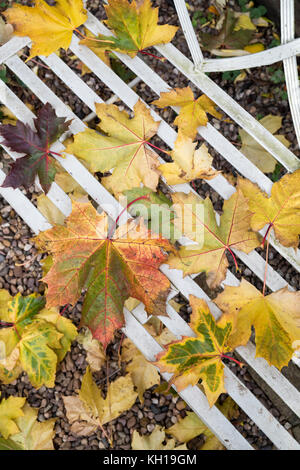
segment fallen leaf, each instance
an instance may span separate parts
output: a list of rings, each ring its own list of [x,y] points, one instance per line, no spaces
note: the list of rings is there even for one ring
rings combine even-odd
[[[222,362],[223,354],[230,350],[227,344],[229,335],[231,334],[233,327],[233,319],[227,316],[225,321],[223,317],[216,323],[205,301],[194,296],[190,296],[190,304],[192,308],[192,312],[190,326],[195,333],[196,337],[185,337],[168,345],[167,351],[163,351],[157,355],[155,365],[159,367],[161,372],[173,373],[170,383],[175,385],[178,392],[182,391],[189,385],[196,385],[200,379],[210,406],[213,406],[220,394],[226,392],[223,374],[224,366]]]
[[[123,341],[121,360],[128,363],[126,367],[126,371],[131,374],[130,375],[134,384],[137,389],[140,402],[143,403],[145,398],[143,396],[145,391],[155,385],[160,383],[160,377],[158,372],[156,368],[150,362],[146,360],[142,353],[136,348],[132,341],[127,338]]]
[[[84,9],[82,0],[57,0],[55,6],[50,6],[43,0],[35,0],[35,6],[31,7],[20,5],[15,3],[12,7],[6,10],[3,14],[8,21],[14,26],[14,31],[17,36],[29,36],[33,43],[30,53],[29,59],[39,55],[47,56],[61,48],[68,49],[71,42],[73,31],[79,26],[85,22],[87,18],[86,10]]]
[[[200,178],[209,180],[215,177],[219,172],[215,170],[211,167],[213,158],[209,153],[205,144],[202,144],[200,148],[196,150],[197,143],[193,143],[191,138],[186,137],[180,133],[176,141],[175,140],[174,148],[171,154],[173,161],[172,163],[165,163],[159,166],[158,169],[166,179],[167,183],[171,185],[180,184]]]
[[[42,213],[51,224],[52,225],[62,225],[64,224],[65,216],[60,210],[45,194],[42,194],[37,197],[37,206],[38,210]]]
[[[71,431],[79,435],[89,435],[96,431],[97,428],[115,419],[133,406],[137,398],[137,394],[134,390],[134,386],[130,374],[124,377],[120,377],[114,381],[109,385],[107,397],[103,398],[100,390],[93,380],[89,366],[82,380],[82,385],[78,395],[74,396],[65,396],[63,399],[66,410],[67,417],[71,425]]]
[[[66,121],[66,118],[57,117],[55,109],[47,102],[38,112],[34,121],[35,131],[27,124],[17,121],[16,125],[7,124],[0,127],[0,134],[3,138],[3,144],[12,150],[19,153],[25,153],[26,156],[18,158],[11,166],[11,170],[3,182],[2,187],[10,187],[17,188],[21,186],[30,187],[33,183],[36,175],[39,176],[40,183],[45,193],[49,191],[51,184],[54,179],[56,171],[55,167],[52,161],[50,146],[67,130],[71,121]]]
[[[248,200],[249,207],[253,214],[251,218],[251,228],[256,231],[261,230],[267,223],[274,231],[276,237],[280,242],[284,246],[297,248],[299,243],[300,225],[299,213],[300,209],[300,170],[297,170],[293,173],[284,175],[281,179],[273,184],[270,198],[266,193],[262,192],[258,186],[249,180],[239,178],[239,186],[244,195]]]
[[[71,153],[88,163],[91,172],[106,172],[112,169],[112,175],[101,178],[105,187],[116,195],[126,190],[138,187],[141,182],[147,187],[155,191],[158,183],[159,175],[157,169],[159,162],[156,154],[148,148],[147,142],[157,131],[159,123],[154,121],[149,110],[140,100],[134,107],[135,115],[131,120],[126,111],[119,111],[118,106],[95,103],[97,115],[100,119],[99,130],[107,135],[101,134],[92,129],[88,129],[74,136],[74,142],[66,146],[66,152]]]
[[[2,436],[6,439],[11,436],[16,434],[20,431],[14,419],[24,415],[22,409],[25,403],[26,398],[16,397],[11,396],[6,399],[2,399],[0,403],[0,432]]]
[[[244,130],[240,128],[239,133],[242,143],[241,152],[264,173],[269,173],[273,172],[278,161],[266,150],[252,137]],[[287,147],[289,147],[290,143],[284,136],[279,134],[275,134],[282,126],[282,117],[269,114],[261,119],[260,119],[259,123],[263,125],[268,131],[275,135],[276,138]]]
[[[131,57],[135,57],[138,52],[157,44],[165,44],[170,42],[173,38],[178,28],[176,26],[162,25],[158,25],[158,8],[152,8],[151,4],[151,0],[137,1],[133,0],[131,3],[127,0],[109,0],[108,4],[105,8],[108,19],[105,22],[108,27],[116,36],[109,36],[101,35],[97,36],[96,40],[84,39],[80,43],[90,46],[101,48],[109,51],[113,50],[119,52],[126,53]]]
[[[228,49],[233,50],[237,49],[240,50],[244,48],[250,41],[253,37],[254,32],[252,27],[249,29],[240,29],[237,31],[234,29],[241,23],[240,19],[235,17],[234,11],[228,8],[225,14],[223,23],[221,28],[218,33],[219,34],[214,35],[210,33],[200,33],[200,40],[203,48],[212,52],[217,55],[220,55],[220,50]]]
[[[142,220],[137,226],[133,220],[119,227],[111,238],[107,226],[107,216],[103,212],[100,216],[90,203],[86,204],[73,202],[73,211],[66,221],[66,226],[57,226],[38,235],[35,240],[39,247],[51,253],[54,258],[54,264],[43,280],[48,284],[47,307],[69,304],[75,305],[84,288],[86,292],[82,312],[81,326],[88,326],[94,337],[102,343],[105,349],[113,337],[115,330],[122,327],[124,322],[123,315],[123,308],[125,300],[131,296],[138,299],[145,304],[148,313],[152,315],[163,315],[165,308],[165,304],[170,284],[168,280],[157,268],[166,260],[166,256],[161,249],[173,250],[168,241],[160,237],[152,238],[150,232],[144,227]]]
[[[244,50],[248,52],[252,53],[263,52],[261,51],[265,50],[265,46],[261,43],[253,43],[255,44],[250,44],[244,47]]]
[[[54,429],[55,419],[50,419],[43,422],[37,422],[38,410],[30,407],[27,403],[23,409],[23,415],[16,418],[15,420],[20,432],[12,436],[11,440],[20,447],[20,450],[54,450],[53,441],[55,433]]]
[[[166,441],[166,445],[162,443],[166,440],[165,430],[161,426],[156,425],[154,429],[150,435],[146,436],[141,436],[135,429],[132,436],[132,441],[131,445],[133,450],[178,450],[188,450],[186,446],[182,445],[176,447],[175,448],[176,444],[174,439],[170,439]]]
[[[45,299],[37,294],[32,294],[23,298],[20,293],[9,299],[0,289],[0,297],[6,298],[6,306],[3,301],[0,313],[0,320],[8,325],[0,330],[0,340],[5,346],[5,360],[0,361],[0,378],[5,383],[10,383],[24,370],[28,375],[29,379],[34,387],[38,388],[44,385],[50,387],[54,386],[56,367],[57,363],[63,359],[77,333],[75,326],[67,319],[60,316],[58,312],[44,309]]]
[[[187,411],[187,416],[177,422],[177,423],[166,430],[167,434],[170,434],[177,439],[177,441],[186,443],[193,439],[201,434],[205,434],[205,443],[198,450],[226,450],[223,445],[212,432],[194,412]],[[225,416],[230,420],[237,417],[239,414],[238,408],[234,401],[228,396],[222,405],[216,404],[216,405]]]
[[[184,88],[175,88],[168,92],[162,92],[159,99],[151,102],[160,108],[164,108],[168,106],[176,106],[180,107],[180,111],[174,122],[185,136],[194,139],[197,133],[197,128],[200,126],[206,126],[208,120],[207,113],[219,119],[222,117],[222,114],[216,111],[214,102],[204,94],[195,100],[193,92],[189,86]]]
[[[178,255],[171,254],[167,262],[172,269],[181,269],[185,275],[205,271],[207,275],[207,283],[210,288],[216,288],[225,278],[228,266],[227,253],[234,257],[234,261],[237,265],[233,249],[248,253],[260,245],[256,234],[249,227],[252,214],[248,208],[247,201],[239,188],[229,199],[224,202],[222,215],[218,226],[211,199],[207,198],[203,201],[192,194],[174,193],[172,197],[178,218],[173,221],[185,235],[197,244],[181,246]]]
[[[300,292],[291,292],[286,288],[281,289],[269,295],[265,296],[252,285],[243,278],[239,287],[225,286],[225,290],[213,301],[227,314],[222,316],[226,320],[227,315],[236,316],[236,327],[229,339],[229,343],[230,347],[235,348],[240,345],[245,345],[250,338],[252,325],[255,329],[256,356],[265,358],[270,365],[273,365],[280,369],[289,363],[294,351],[292,345],[293,341],[300,340]]]
[[[85,329],[84,332],[81,332],[76,339],[78,343],[82,345],[86,351],[87,355],[86,360],[89,365],[92,372],[100,370],[106,361],[106,356],[101,345],[98,340],[92,338],[92,334],[89,329]]]

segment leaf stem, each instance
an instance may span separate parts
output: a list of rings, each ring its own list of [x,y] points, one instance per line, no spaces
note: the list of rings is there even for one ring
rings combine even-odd
[[[232,361],[236,363],[241,367],[243,367],[244,364],[241,362],[230,356],[224,355],[226,354],[221,353],[221,357],[224,358],[225,358]]]
[[[146,199],[144,200],[149,200],[149,196],[140,196],[129,203],[120,213],[116,219],[109,232],[107,238],[110,239],[111,239],[111,237],[116,228],[118,222],[123,213],[133,204],[139,200]]]
[[[10,327],[14,326],[14,323],[10,322],[0,321],[0,326],[3,326]]]
[[[239,269],[236,258],[233,252],[229,246],[226,246],[226,247],[231,254],[233,258],[233,259],[236,269],[237,273],[239,270]]]
[[[271,228],[273,227],[273,223],[271,222],[269,225],[267,230],[264,236],[262,243],[261,243],[264,248],[264,244],[267,237]]]
[[[158,57],[157,55],[147,52],[143,50],[139,50],[138,52],[140,52],[142,54],[150,56],[155,58],[156,59],[161,61],[164,62],[166,61],[166,58],[162,57]]]

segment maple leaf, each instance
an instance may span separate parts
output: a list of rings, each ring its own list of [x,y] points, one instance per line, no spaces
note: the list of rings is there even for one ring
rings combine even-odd
[[[240,128],[239,133],[242,142],[242,146],[239,150],[262,171],[265,173],[269,173],[273,172],[278,161],[268,152],[252,137],[244,130]],[[274,134],[281,128],[282,124],[282,116],[274,116],[269,114],[258,121],[270,132]],[[277,134],[274,136],[282,143],[287,147],[290,147],[290,143],[283,135]]]
[[[135,429],[132,436],[132,443],[131,445],[133,450],[165,450],[163,451],[170,450],[188,450],[186,445],[180,445],[176,447],[175,439],[170,439],[166,440],[165,430],[157,424],[154,429],[150,435],[146,436],[140,435]],[[167,442],[164,444],[165,440]]]
[[[229,335],[233,329],[233,319],[228,316],[225,321],[223,317],[216,323],[205,301],[194,296],[190,296],[190,304],[192,308],[192,312],[190,326],[195,333],[196,337],[185,337],[181,340],[169,343],[167,351],[163,351],[157,355],[155,364],[160,368],[161,372],[166,372],[174,374],[170,382],[176,386],[178,393],[189,385],[196,385],[201,378],[202,384],[210,406],[214,404],[221,393],[226,392],[224,384],[222,357],[228,357],[224,354],[231,349],[227,345]]]
[[[218,439],[196,414],[196,413],[187,411],[187,415],[182,419],[181,419],[175,424],[166,430],[167,433],[172,435],[180,442],[188,442],[201,434],[205,434],[205,443],[198,450],[224,450],[225,448],[221,442]],[[216,404],[216,405],[225,416],[230,420],[237,417],[239,414],[238,408],[235,402],[228,396],[222,405]]]
[[[16,397],[11,396],[7,399],[3,399],[0,403],[0,432],[2,436],[6,439],[10,436],[18,433],[19,429],[16,423],[15,424],[15,419],[23,415],[22,409],[25,403],[26,398]]]
[[[193,92],[189,86],[184,88],[175,88],[168,92],[162,92],[159,99],[151,102],[160,108],[163,108],[167,106],[176,106],[180,107],[180,111],[174,122],[178,127],[180,132],[181,132],[187,137],[194,139],[197,133],[197,128],[200,126],[206,126],[208,120],[207,113],[219,119],[222,117],[222,114],[216,111],[214,102],[204,94],[195,100]]]
[[[17,159],[11,166],[11,170],[3,182],[2,187],[10,187],[17,188],[22,185],[28,187],[33,183],[36,175],[38,175],[43,190],[47,193],[55,176],[56,171],[55,166],[52,162],[50,156],[56,152],[50,150],[51,144],[57,140],[68,128],[71,121],[66,121],[66,119],[61,117],[57,117],[55,111],[49,103],[46,103],[39,111],[34,121],[35,131],[27,124],[17,121],[16,125],[9,124],[0,126],[0,134],[4,139],[2,143],[13,151],[26,154],[26,156]]]
[[[230,9],[227,9],[224,19],[222,27],[219,32],[215,35],[208,33],[199,33],[201,43],[204,48],[216,54],[220,53],[219,49],[243,49],[247,45],[248,45],[253,36],[254,32],[252,29],[244,29],[242,28],[236,31],[235,28],[240,22],[239,18],[235,18],[234,11]]]
[[[122,347],[122,353],[121,357],[122,361],[127,362],[126,371],[130,373],[132,380],[134,384],[137,389],[140,402],[143,403],[144,399],[143,395],[145,391],[155,385],[160,383],[160,377],[158,372],[156,368],[150,362],[146,360],[142,353],[136,348],[132,341],[131,342],[128,338],[123,341]]]
[[[253,286],[244,279],[242,279],[240,286],[236,287],[229,286],[225,286],[225,290],[213,301],[225,312],[230,312],[228,315],[234,314],[236,318],[236,328],[229,339],[229,343],[232,348],[248,343],[251,333],[251,325],[255,327],[256,356],[265,358],[270,365],[274,365],[280,369],[289,363],[293,353],[292,342],[300,339],[300,292],[290,292],[286,287],[269,295],[265,296]],[[226,319],[227,314],[222,316]]]
[[[171,268],[182,269],[184,275],[205,271],[207,275],[207,283],[210,288],[218,286],[225,278],[228,265],[227,255],[228,251],[233,258],[237,267],[235,256],[232,250],[236,249],[248,253],[260,245],[257,236],[249,227],[252,214],[248,208],[247,201],[242,192],[239,188],[228,200],[224,200],[223,213],[220,218],[220,224],[218,225],[211,200],[207,198],[203,201],[199,201],[199,198],[191,193],[187,195],[176,193],[172,195],[175,209],[179,216],[174,222],[188,238],[197,242],[197,245],[189,245],[180,247],[178,256],[171,254],[167,262]]]
[[[257,185],[248,180],[240,178],[238,183],[240,188],[244,195],[248,200],[249,207],[253,214],[251,218],[251,228],[256,231],[262,229],[267,223],[268,225],[266,236],[270,229],[274,229],[275,235],[282,245],[297,248],[299,243],[300,225],[299,215],[300,213],[300,169],[293,173],[284,175],[279,181],[273,184],[270,197],[265,193],[261,191]]]
[[[88,367],[82,381],[82,385],[78,396],[65,396],[63,399],[66,410],[67,417],[71,425],[71,431],[79,435],[88,435],[94,432],[99,427],[115,419],[133,406],[137,398],[137,394],[134,390],[134,386],[130,376],[120,377],[111,383],[108,388],[107,398],[103,398],[100,390],[93,380],[90,368]]]
[[[0,298],[3,298],[0,310],[0,323],[3,328],[0,329],[0,343],[4,344],[5,354],[0,363],[0,378],[5,384],[15,380],[22,370],[26,371],[33,386],[38,388],[43,385],[53,387],[57,362],[63,359],[77,333],[75,326],[67,319],[60,316],[58,312],[44,309],[45,299],[35,294],[24,297],[19,294],[12,298],[7,296],[5,290],[0,290]]]
[[[133,0],[131,3],[127,0],[110,0],[105,8],[108,19],[105,22],[116,36],[112,36],[98,35],[97,40],[85,39],[80,42],[90,47],[90,46],[102,48],[106,50],[126,53],[131,57],[135,57],[138,52],[157,44],[164,44],[170,42],[173,38],[178,28],[179,27],[167,25],[158,25],[158,8],[151,8],[151,0],[137,1]]]
[[[134,107],[135,115],[131,120],[126,111],[119,111],[118,106],[95,103],[97,115],[100,119],[99,129],[107,135],[102,135],[92,129],[88,129],[74,136],[74,142],[67,145],[66,151],[73,154],[88,163],[91,172],[106,172],[114,168],[112,175],[101,179],[104,186],[115,194],[121,193],[126,190],[139,186],[141,182],[147,187],[155,191],[158,183],[159,175],[157,169],[159,162],[156,154],[146,147],[151,144],[147,141],[156,133],[160,122],[155,122],[151,116],[150,110],[139,100]]]
[[[0,442],[0,448],[6,446],[6,450],[14,450],[16,445],[18,450],[54,450],[52,439],[53,440],[55,433],[54,429],[55,419],[50,419],[43,422],[37,422],[38,410],[30,407],[27,403],[22,410],[22,414],[14,419],[19,431],[11,437],[9,441],[4,441]]]
[[[171,185],[180,184],[194,180],[199,178],[208,179],[208,180],[214,178],[219,172],[215,170],[211,167],[213,158],[211,157],[205,144],[202,144],[200,148],[196,150],[197,143],[193,143],[191,138],[186,137],[180,133],[176,141],[175,140],[174,148],[171,154],[173,161],[172,163],[165,163],[159,166],[158,169],[166,179],[167,183]]]
[[[31,7],[15,4],[3,13],[5,17],[14,27],[16,36],[29,36],[33,43],[30,53],[29,59],[39,55],[47,56],[61,48],[68,49],[71,42],[73,31],[79,26],[85,22],[87,18],[86,10],[84,9],[82,0],[57,0],[55,6],[50,6],[43,0],[35,0],[35,6]]]
[[[160,237],[153,239],[142,222],[137,226],[133,220],[119,227],[112,237],[107,228],[108,221],[105,213],[99,215],[92,205],[73,201],[73,211],[66,221],[66,226],[57,226],[38,235],[35,239],[38,245],[49,251],[54,257],[53,265],[43,280],[48,284],[47,306],[63,305],[68,303],[73,304],[78,300],[84,288],[86,292],[82,312],[81,326],[88,326],[95,338],[102,342],[105,350],[115,331],[123,325],[123,308],[125,300],[130,296],[138,299],[144,303],[149,314],[156,315],[162,315],[165,311],[165,304],[169,289],[169,280],[157,269],[167,259],[161,248],[171,251],[172,248],[168,241]]]

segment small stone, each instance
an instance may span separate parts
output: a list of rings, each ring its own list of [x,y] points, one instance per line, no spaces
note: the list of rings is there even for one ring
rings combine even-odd
[[[180,400],[176,403],[176,409],[180,411],[184,409],[185,407],[186,409],[186,405],[184,401]]]
[[[130,418],[127,422],[127,427],[130,429],[135,426],[136,422],[136,418],[134,416]]]

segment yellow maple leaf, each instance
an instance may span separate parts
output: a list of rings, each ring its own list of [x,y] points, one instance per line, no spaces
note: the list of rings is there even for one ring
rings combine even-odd
[[[158,25],[158,8],[152,8],[151,4],[151,0],[133,0],[131,3],[127,0],[110,0],[105,8],[108,18],[105,22],[116,36],[111,36],[99,35],[96,40],[84,39],[81,43],[91,46],[126,53],[133,57],[140,51],[157,44],[166,44],[172,40],[178,28],[174,26],[166,25]]]
[[[139,187],[141,182],[147,187],[155,191],[157,186],[160,173],[157,169],[159,162],[156,154],[148,148],[148,141],[157,131],[159,123],[154,121],[148,108],[139,100],[134,107],[135,116],[130,119],[126,111],[120,111],[117,106],[96,103],[96,112],[101,121],[98,128],[106,135],[101,134],[92,129],[88,129],[74,136],[74,142],[67,145],[66,152],[71,153],[88,163],[91,172],[106,172],[113,169],[112,175],[102,178],[102,184],[116,195],[126,190]]]
[[[252,324],[255,329],[256,351],[256,356],[265,358],[270,365],[273,365],[280,369],[289,363],[293,353],[292,343],[300,339],[300,292],[292,292],[286,287],[275,292],[269,295],[265,296],[252,285],[243,278],[239,287],[225,286],[225,289],[214,301],[226,314],[221,317],[226,320],[227,315],[236,316],[236,326],[228,341],[231,348],[246,344],[250,337]]]
[[[174,148],[171,154],[173,161],[172,163],[166,163],[159,166],[158,169],[166,179],[168,184],[173,185],[191,181],[198,178],[212,179],[219,173],[211,167],[213,158],[209,153],[205,144],[202,144],[199,149],[195,150],[197,143],[193,143],[191,138],[186,137],[182,134],[180,132],[174,146]]]
[[[180,111],[174,122],[183,134],[192,139],[196,136],[198,126],[206,126],[208,119],[207,114],[210,114],[215,117],[220,119],[223,115],[217,111],[216,111],[214,102],[204,94],[195,100],[193,92],[190,87],[183,88],[175,88],[169,92],[162,92],[158,100],[152,102],[161,109],[167,106],[176,106],[180,107]]]
[[[67,417],[71,425],[71,431],[80,435],[88,435],[94,432],[98,428],[116,418],[121,414],[131,408],[134,404],[137,397],[132,380],[130,376],[120,377],[111,383],[108,388],[107,398],[103,398],[100,390],[93,380],[90,368],[88,367],[82,381],[82,385],[78,396],[67,396],[63,397],[64,403],[66,410]]]
[[[244,195],[248,200],[249,207],[253,214],[251,220],[251,228],[256,231],[261,230],[267,223],[269,226],[268,230],[274,229],[275,235],[282,245],[297,248],[299,242],[300,226],[300,169],[293,173],[284,175],[279,181],[273,184],[270,198],[266,193],[262,192],[257,185],[248,180],[240,178],[238,183],[240,188]]]
[[[84,9],[82,0],[57,0],[55,6],[50,6],[43,0],[35,0],[35,6],[31,7],[15,4],[3,13],[5,17],[14,27],[16,36],[29,36],[33,43],[30,53],[29,59],[39,55],[43,55],[47,56],[61,48],[67,49],[71,42],[73,31],[79,26],[85,22],[87,18],[86,10]]]
[[[55,419],[50,419],[43,422],[37,422],[38,410],[31,407],[26,403],[23,410],[24,415],[16,418],[16,422],[20,432],[12,436],[11,440],[21,447],[22,450],[54,450],[52,439],[54,438],[55,433],[54,429]]]
[[[0,403],[0,432],[5,439],[6,439],[10,436],[15,434],[19,432],[19,428],[15,422],[15,419],[23,415],[22,407],[23,407],[27,398],[15,397],[11,396],[6,399],[3,399]]]

